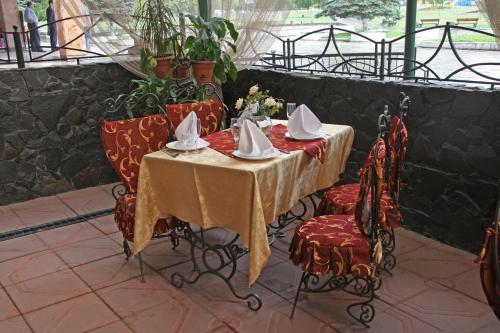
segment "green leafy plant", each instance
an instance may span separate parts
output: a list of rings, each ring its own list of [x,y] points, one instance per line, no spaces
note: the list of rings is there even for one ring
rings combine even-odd
[[[256,113],[251,113],[255,116],[266,116],[270,117],[275,114],[279,112],[283,107],[283,100],[272,97],[269,93],[269,90],[261,90],[257,84],[249,88],[249,94],[244,98],[239,98],[236,102],[235,108],[239,111],[238,115],[240,115],[244,112],[251,112],[251,105],[257,104],[257,108]]]
[[[187,15],[193,26],[195,34],[188,37],[184,46],[187,50],[187,57],[192,60],[215,61],[214,76],[222,82],[227,82],[227,75],[234,81],[237,76],[237,68],[226,51],[227,47],[236,53],[236,47],[235,43],[238,37],[238,33],[235,28],[232,22],[226,19],[218,17],[211,17],[208,21],[199,16]],[[226,38],[229,34],[230,39]]]
[[[171,8],[171,4],[166,0],[144,0],[139,2],[134,14],[135,18],[135,27],[146,46],[145,47],[151,55],[159,57],[167,55],[174,54],[177,50],[175,42],[179,35],[176,24],[176,18],[175,13]]]

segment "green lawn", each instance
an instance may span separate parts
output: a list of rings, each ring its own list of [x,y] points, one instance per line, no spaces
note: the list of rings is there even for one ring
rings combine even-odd
[[[432,8],[418,9],[417,16],[417,23],[420,23],[421,18],[440,18],[440,24],[444,24],[448,21],[455,22],[457,18],[479,18],[477,29],[489,29],[489,25],[484,18],[478,11],[476,6],[472,6],[470,7],[446,7],[441,9],[437,8]],[[286,21],[286,24],[328,24],[333,22],[330,17],[322,17],[316,18],[315,15],[321,11],[318,9],[312,9],[310,10],[299,10],[291,11]],[[404,34],[405,24],[405,15],[406,9],[403,5],[401,8],[401,18],[396,25],[389,29],[387,33],[388,38],[393,38]],[[377,18],[374,22],[380,23],[379,28],[373,30],[386,30],[381,26],[382,18]],[[465,25],[469,27],[472,25]]]

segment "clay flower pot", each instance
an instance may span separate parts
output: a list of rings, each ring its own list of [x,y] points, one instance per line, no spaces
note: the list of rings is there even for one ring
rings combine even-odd
[[[157,61],[157,65],[154,69],[155,74],[158,78],[163,79],[165,75],[169,75],[170,77],[170,73],[172,58],[174,57],[170,56],[164,56],[160,57],[155,57],[156,61]]]
[[[215,61],[191,61],[191,65],[193,69],[193,74],[196,80],[199,84],[211,83],[212,82],[213,72],[214,74]]]
[[[174,79],[183,79],[189,76],[190,74],[190,63],[186,61],[184,61],[172,67],[175,67],[173,71],[172,75]]]

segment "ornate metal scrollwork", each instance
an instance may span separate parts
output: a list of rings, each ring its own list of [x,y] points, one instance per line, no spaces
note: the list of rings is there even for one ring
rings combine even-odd
[[[191,247],[191,260],[193,264],[193,269],[196,275],[191,280],[178,273],[173,273],[171,277],[172,284],[177,288],[182,288],[185,283],[192,284],[197,282],[201,276],[208,274],[215,275],[224,281],[236,298],[246,300],[249,308],[254,311],[260,310],[262,302],[258,295],[251,293],[244,295],[238,295],[230,281],[236,272],[238,259],[249,252],[248,250],[241,247],[236,243],[239,238],[239,235],[234,236],[230,241],[224,244],[220,244],[212,245],[205,242],[203,230],[199,233],[193,231],[189,225],[185,228],[186,238],[190,243]],[[202,251],[201,256],[197,257],[194,252],[198,249]]]
[[[314,193],[304,198],[299,200],[300,207],[298,212],[294,212],[291,210],[283,214],[278,217],[276,225],[272,224],[268,226],[268,237],[270,237],[274,240],[276,238],[283,238],[284,234],[282,230],[292,223],[298,221],[303,222],[306,215],[308,211],[306,200],[310,201],[313,208],[313,216],[315,216],[317,211],[317,206],[316,202],[314,198]]]
[[[112,189],[112,194],[115,200],[117,200],[122,196],[127,193],[127,190],[124,184],[123,183],[119,183],[119,184],[114,185]]]
[[[110,98],[106,99],[104,102],[105,111],[108,116],[106,118],[114,119],[123,118],[122,112],[124,112],[130,117],[140,116],[137,114],[134,114],[134,111],[144,104],[146,110],[145,114],[161,113],[165,113],[164,107],[159,103],[161,102],[159,98],[156,94],[151,93],[147,93],[138,97],[134,94],[125,94],[119,95],[116,99]],[[139,115],[141,116],[144,114]]]

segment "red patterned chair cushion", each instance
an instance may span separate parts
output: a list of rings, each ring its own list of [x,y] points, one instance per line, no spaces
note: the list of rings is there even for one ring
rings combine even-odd
[[[388,140],[389,148],[389,158],[390,162],[388,186],[391,193],[397,192],[397,183],[399,182],[405,163],[408,145],[408,133],[405,125],[398,116],[394,116],[391,118],[390,131]]]
[[[347,184],[334,187],[324,194],[319,206],[318,209],[320,215],[332,215],[339,214],[354,215],[356,204],[359,192],[359,183]],[[402,219],[399,208],[386,188],[385,186],[380,199],[379,222],[381,227],[386,230],[393,228],[400,227]],[[371,194],[368,192],[368,201],[371,201]]]
[[[327,215],[312,218],[304,222],[296,228],[290,249],[290,257],[295,265],[301,264],[303,271],[318,275],[324,275],[330,273],[339,276],[343,276],[349,274],[356,276],[369,276],[372,272],[372,267],[370,263],[370,245],[367,237],[362,234],[356,224],[354,216],[350,215]]]
[[[167,104],[166,109],[167,115],[171,121],[174,129],[179,125],[182,121],[191,111],[195,112],[201,123],[201,136],[205,136],[219,130],[225,114],[222,103],[219,101],[205,101],[201,102],[176,104]]]
[[[147,117],[116,121],[103,121],[101,128],[101,139],[106,155],[112,166],[126,186],[129,193],[135,193],[137,188],[139,169],[142,158],[145,154],[160,150],[166,145],[168,139],[169,125],[167,118],[163,115],[152,115]]]
[[[115,222],[118,228],[122,233],[125,240],[133,242],[134,238],[135,213],[136,203],[136,193],[130,193],[122,196],[118,199],[115,208]],[[162,235],[169,231],[169,225],[166,219],[160,219],[156,224],[153,237]]]

